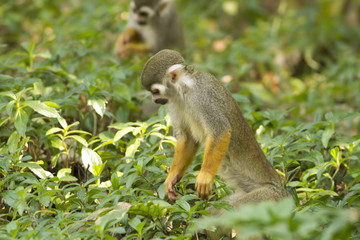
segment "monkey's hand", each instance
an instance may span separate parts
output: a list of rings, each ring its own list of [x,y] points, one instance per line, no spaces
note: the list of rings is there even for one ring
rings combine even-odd
[[[115,46],[115,55],[117,58],[124,59],[128,58],[135,53],[134,49],[131,45],[139,42],[139,36],[135,29],[131,28],[127,28],[126,31],[119,35],[116,41]]]
[[[176,183],[180,181],[182,177],[183,176],[179,174],[174,176],[169,175],[166,180],[165,183],[165,196],[168,196],[171,201],[176,201],[177,199],[178,194],[175,191],[174,187],[176,184]]]
[[[210,173],[202,171],[201,170],[196,180],[195,188],[199,197],[204,200],[208,198],[211,193],[212,189],[212,185],[214,180],[214,176]]]

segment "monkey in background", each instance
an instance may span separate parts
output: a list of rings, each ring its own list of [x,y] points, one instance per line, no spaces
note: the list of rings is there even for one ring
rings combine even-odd
[[[126,59],[133,55],[137,55],[142,56],[149,52],[155,53],[163,49],[172,48],[183,50],[185,46],[182,26],[175,5],[172,0],[132,0],[130,4],[129,17],[125,32],[119,35],[116,41],[115,48],[115,56],[120,59]]]
[[[165,194],[173,201],[178,198],[174,188],[175,184],[179,182],[188,167],[191,163],[199,147],[204,146],[204,157],[200,172],[196,179],[195,188],[199,197],[206,200],[211,193],[215,176],[217,172],[235,192],[224,199],[236,208],[247,203],[265,201],[277,201],[290,195],[285,189],[279,176],[262,151],[256,140],[252,130],[244,118],[236,102],[232,97],[230,92],[213,76],[207,73],[196,71],[192,66],[186,65],[184,59],[178,52],[171,50],[162,50],[150,58],[144,66],[141,77],[142,86],[151,92],[154,103],[166,105],[177,139],[177,144],[174,159],[168,176],[165,182]]]

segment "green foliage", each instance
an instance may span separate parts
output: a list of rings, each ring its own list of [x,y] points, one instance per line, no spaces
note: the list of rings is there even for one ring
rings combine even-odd
[[[281,1],[270,3],[263,1],[215,1],[210,6],[209,1],[177,1],[187,40],[186,59],[200,70],[211,72],[225,84],[239,103],[265,154],[282,178],[295,203],[288,199],[278,203],[262,203],[258,205],[248,205],[236,211],[220,199],[232,192],[220,178],[215,179],[214,192],[209,201],[200,200],[195,194],[194,187],[196,177],[201,165],[202,153],[198,153],[194,162],[177,187],[180,199],[170,204],[164,196],[164,183],[177,140],[173,137],[169,119],[163,106],[155,113],[149,105],[150,97],[141,87],[139,77],[145,59],[135,58],[119,62],[113,57],[112,50],[116,35],[124,29],[128,3],[113,0],[97,1],[5,1],[0,6],[0,154],[0,239],[158,239],[174,239],[207,238],[199,231],[205,228],[213,230],[215,226],[233,227],[245,236],[261,234],[276,239],[359,239],[360,173],[360,77],[359,6],[353,1]],[[210,206],[231,210],[223,216],[206,218]]]
[[[271,236],[275,239],[349,239],[351,236],[351,231],[356,229],[356,223],[358,220],[358,212],[354,209],[345,209],[327,208],[321,207],[315,211],[303,211],[294,213],[293,202],[291,199],[285,199],[277,203],[271,202],[264,202],[257,205],[248,204],[235,211],[224,214],[220,222],[218,217],[207,217],[197,221],[195,229],[201,229],[206,228],[210,230],[214,226],[226,228],[230,227],[241,233],[243,237],[259,236],[263,234]]]

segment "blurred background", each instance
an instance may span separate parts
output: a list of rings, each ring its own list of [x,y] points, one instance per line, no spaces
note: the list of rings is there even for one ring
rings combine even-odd
[[[165,109],[161,107],[157,113],[150,96],[140,84],[140,73],[147,58],[134,57],[123,61],[115,59],[113,51],[116,38],[125,28],[128,16],[129,1],[120,0],[64,1],[36,0],[2,0],[0,6],[0,238],[29,239],[36,234],[41,239],[52,237],[56,239],[148,239],[174,236],[181,240],[194,235],[186,230],[191,226],[204,226],[195,222],[209,205],[223,207],[225,203],[217,201],[231,192],[220,179],[216,178],[211,201],[201,201],[194,193],[195,178],[201,166],[202,152],[198,153],[194,162],[177,187],[181,199],[171,206],[164,198],[163,183],[172,160],[175,141]],[[358,239],[360,230],[359,222],[360,190],[360,2],[356,0],[216,0],[176,0],[177,7],[184,29],[186,43],[185,60],[199,69],[213,74],[231,91],[268,159],[274,166],[294,198],[297,209],[293,210],[291,201],[279,204],[245,209],[245,219],[229,218],[228,226],[251,226],[242,230],[246,233],[268,234],[277,239]]]
[[[360,71],[359,48],[360,42],[359,13],[359,2],[355,0],[279,1],[266,0],[242,1],[186,1],[176,1],[185,32],[187,61],[195,64],[198,69],[210,72],[223,82],[234,93],[239,93],[248,97],[260,109],[273,108],[280,109],[297,108],[292,110],[293,117],[310,118],[320,112],[335,110],[349,112],[359,111],[360,95]],[[112,96],[112,105],[116,119],[122,121],[141,119],[141,114],[134,114],[139,108],[138,102],[143,101],[139,79],[139,75],[143,60],[118,62],[113,57],[113,49],[116,36],[124,30],[128,14],[128,1],[103,0],[99,1],[16,1],[3,1],[0,7],[1,68],[24,48],[23,44],[35,43],[37,58],[43,58],[47,61],[35,62],[33,67],[40,65],[46,65],[76,76],[82,80],[71,83],[72,92],[84,82]],[[62,94],[70,88],[63,85],[64,81],[60,72],[58,78],[51,78],[51,84],[45,79],[41,84],[51,92]],[[73,99],[64,99],[60,100],[74,105]],[[24,58],[23,65],[28,64]]]

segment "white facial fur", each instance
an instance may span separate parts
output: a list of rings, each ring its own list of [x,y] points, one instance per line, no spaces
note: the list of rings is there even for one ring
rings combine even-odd
[[[159,92],[158,96],[159,95],[164,95],[166,90],[166,87],[164,85],[160,84],[153,84],[151,87],[151,91],[153,92],[154,90],[158,90]]]
[[[182,69],[184,66],[181,64],[174,64],[176,65],[172,65],[172,66],[168,68],[167,73],[169,73],[178,69]]]
[[[183,87],[192,88],[194,84],[194,83],[193,79],[183,72],[185,66],[181,64],[175,64],[168,68],[167,73],[168,74],[174,73],[178,75],[178,78],[175,85],[177,85],[182,88]]]
[[[155,14],[154,10],[149,7],[145,6],[144,6],[140,8],[139,12],[145,12],[147,13],[149,18],[150,18]]]

